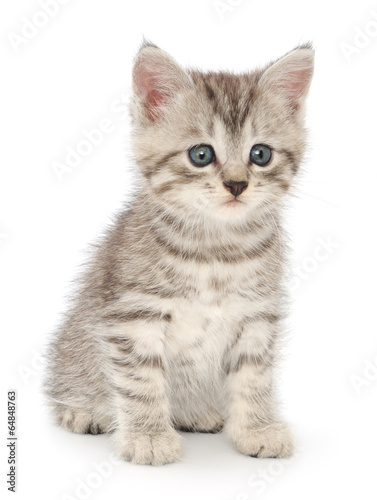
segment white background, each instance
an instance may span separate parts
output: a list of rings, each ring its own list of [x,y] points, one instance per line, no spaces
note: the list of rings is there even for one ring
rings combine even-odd
[[[376,301],[376,176],[377,2],[336,0],[324,2],[225,0],[216,3],[211,0],[169,1],[71,0],[31,36],[18,46],[13,36],[21,36],[27,19],[45,23],[37,0],[2,1],[0,9],[1,29],[1,103],[0,230],[2,375],[1,494],[6,493],[7,425],[6,404],[7,390],[18,390],[18,498],[47,500],[128,498],[203,499],[207,500],[376,498],[377,374]],[[114,213],[131,194],[127,135],[130,130],[124,108],[130,83],[132,62],[143,35],[172,54],[180,63],[206,69],[247,70],[280,56],[300,43],[313,40],[316,50],[316,71],[308,102],[309,152],[299,189],[291,200],[286,223],[292,242],[292,312],[289,323],[291,333],[281,374],[281,389],[285,415],[296,431],[300,449],[291,461],[259,460],[237,454],[224,435],[185,435],[185,454],[182,463],[157,468],[127,464],[109,465],[113,452],[108,436],[78,436],[55,427],[44,408],[39,389],[43,365],[39,358],[66,305],[66,298],[90,243],[97,239]],[[98,128],[103,119],[111,120],[112,128],[74,170],[63,175],[60,183],[52,167],[53,162],[65,162],[67,147],[75,148],[84,137],[83,130]]]

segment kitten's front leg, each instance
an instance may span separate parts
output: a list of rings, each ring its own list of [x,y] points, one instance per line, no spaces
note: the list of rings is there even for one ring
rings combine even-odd
[[[176,431],[171,424],[169,404],[165,391],[165,385],[162,336],[160,330],[160,325],[156,324],[154,330],[152,322],[139,327],[134,323],[131,328],[127,325],[123,327],[118,327],[112,335],[106,337],[106,341],[109,352],[109,368],[113,394],[114,406],[117,418],[116,429],[114,439],[119,456],[134,463],[160,465],[177,461],[182,455],[181,437]]]
[[[227,366],[228,373],[227,384],[229,399],[229,413],[226,430],[237,448],[241,453],[259,458],[276,457],[281,458],[290,456],[294,450],[293,437],[287,424],[279,420],[273,385],[274,357],[277,317],[267,314],[244,319],[240,327],[240,332],[228,355]]]

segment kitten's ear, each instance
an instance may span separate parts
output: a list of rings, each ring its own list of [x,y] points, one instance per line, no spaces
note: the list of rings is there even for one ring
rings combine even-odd
[[[304,99],[309,89],[313,73],[314,65],[314,52],[310,45],[305,45],[292,51],[284,56],[267,68],[260,78],[259,83],[263,88],[264,92],[270,90],[283,98],[291,108],[296,109]]]
[[[154,121],[163,113],[164,109],[174,97],[182,90],[191,86],[192,84],[190,77],[176,61],[165,52],[154,45],[148,43],[144,43],[139,52],[134,63],[133,72],[133,89],[135,98],[139,101],[142,110],[149,120]]]

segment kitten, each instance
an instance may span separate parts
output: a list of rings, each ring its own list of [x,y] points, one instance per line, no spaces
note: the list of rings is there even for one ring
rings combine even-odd
[[[76,433],[112,432],[119,456],[134,463],[159,465],[176,461],[182,456],[181,436],[176,430],[219,432],[223,427],[240,453],[256,457],[287,457],[294,451],[291,430],[279,417],[275,387],[274,368],[284,311],[282,283],[285,251],[281,223],[282,203],[298,171],[305,147],[304,104],[313,72],[313,51],[309,45],[300,46],[264,69],[239,75],[223,72],[184,71],[166,52],[146,42],[137,55],[133,70],[133,97],[131,105],[133,154],[141,174],[139,187],[130,206],[120,214],[93,256],[67,318],[51,344],[45,389],[59,425]]]

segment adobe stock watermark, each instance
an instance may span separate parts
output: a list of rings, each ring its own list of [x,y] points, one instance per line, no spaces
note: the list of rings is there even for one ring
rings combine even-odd
[[[249,492],[242,491],[236,496],[236,500],[253,500],[256,496],[261,495],[267,490],[270,485],[277,481],[291,464],[295,462],[304,449],[303,447],[298,447],[294,455],[289,458],[283,459],[275,459],[268,461],[268,465],[260,467],[257,473],[254,473],[249,476],[247,482],[248,486],[252,490]]]
[[[25,386],[30,386],[33,380],[40,379],[45,366],[45,361],[41,353],[36,349],[32,349],[30,363],[28,364],[22,364],[18,365],[17,370],[20,377]]]
[[[23,16],[21,19],[21,27],[19,32],[8,32],[7,37],[15,53],[19,53],[21,49],[30,43],[49,23],[51,19],[55,18],[60,11],[62,6],[67,4],[72,0],[39,0],[38,2],[39,9],[35,11],[30,17]]]
[[[76,479],[76,482],[74,494],[62,493],[59,500],[88,500],[98,488],[102,485],[104,481],[110,478],[116,467],[124,463],[123,461],[118,459],[111,453],[107,460],[100,463],[93,463],[92,465],[94,470],[85,476],[84,479],[80,478]]]
[[[293,277],[290,288],[293,292],[299,289],[303,282],[307,281],[313,273],[316,273],[321,266],[323,262],[327,261],[340,246],[338,242],[333,241],[331,234],[325,237],[319,236],[316,239],[316,244],[311,254],[303,259],[300,265],[293,270]]]
[[[246,0],[214,0],[212,4],[219,18],[222,20],[230,13],[234,12],[238,6],[244,2]]]
[[[353,374],[349,375],[349,380],[355,391],[357,395],[361,395],[365,388],[369,388],[371,385],[377,381],[377,355],[374,361],[367,359],[363,359],[363,369],[362,374],[357,375]]]
[[[8,237],[8,234],[4,233],[0,233],[0,245],[3,244]]]
[[[62,182],[66,176],[74,171],[77,167],[81,165],[85,158],[91,155],[103,142],[106,136],[110,134],[116,129],[115,120],[109,117],[101,118],[95,128],[82,129],[81,134],[77,141],[72,145],[65,146],[65,156],[64,160],[56,160],[52,161],[51,166],[59,182]],[[111,112],[117,116],[120,120],[124,120],[127,116],[129,94],[124,92],[120,96],[112,101],[110,107]]]
[[[352,43],[342,42],[339,44],[340,50],[341,49],[344,56],[348,63],[351,62],[353,56],[359,54],[363,50],[371,43],[373,39],[377,37],[377,10],[372,10],[370,13],[370,17],[363,27],[358,26],[354,27],[354,33]]]

